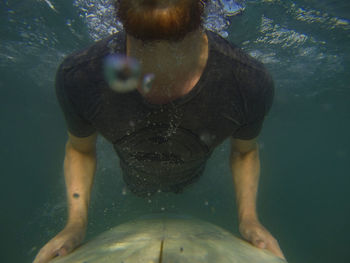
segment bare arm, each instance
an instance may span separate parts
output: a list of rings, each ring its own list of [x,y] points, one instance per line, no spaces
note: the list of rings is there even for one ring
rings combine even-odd
[[[279,257],[284,258],[283,254],[276,239],[271,234],[259,221],[256,208],[256,204],[260,172],[259,146],[256,139],[246,140],[232,139],[230,164],[231,166],[235,190],[239,222],[239,229],[242,236],[254,245],[258,247],[267,249]]]
[[[79,138],[69,134],[69,138],[66,145],[66,150],[64,162],[64,174],[65,178],[68,204],[68,219],[65,228],[46,244],[39,252],[34,261],[34,263],[44,263],[48,262],[53,258],[57,256],[65,256],[80,244],[84,240],[88,218],[88,208],[90,200],[90,196],[96,165],[96,134],[83,138]]]
[[[96,134],[83,138],[79,138],[69,134],[69,138],[66,145],[66,151],[64,163],[64,172],[67,192],[68,208],[68,220],[67,224],[74,223],[78,223],[83,225],[87,225],[88,208],[90,200],[90,196],[96,165]]]
[[[231,146],[231,156],[230,161],[235,189],[239,220],[241,221],[247,219],[257,219],[256,206],[256,202],[260,172],[260,163],[258,146],[256,139],[244,141],[244,140],[233,139]]]

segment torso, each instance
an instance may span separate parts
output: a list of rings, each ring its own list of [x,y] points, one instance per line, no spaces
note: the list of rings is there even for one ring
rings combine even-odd
[[[256,136],[254,131],[243,136],[241,130],[254,120],[262,119],[269,107],[273,87],[265,85],[267,73],[261,64],[248,56],[240,50],[214,34],[210,32],[209,39],[209,53],[207,62],[202,71],[192,78],[183,79],[185,94],[162,103],[153,103],[146,99],[136,90],[125,94],[113,92],[108,86],[103,76],[103,60],[108,54],[113,53],[125,54],[125,35],[119,34],[104,40],[96,44],[91,48],[67,58],[62,67],[62,73],[64,85],[63,90],[59,90],[62,106],[71,101],[74,108],[64,108],[70,131],[73,135],[80,136],[75,119],[70,117],[72,111],[77,113],[87,125],[92,127],[114,145],[115,150],[119,156],[129,184],[139,185],[142,179],[142,187],[165,187],[189,180],[204,166],[214,148],[231,136],[245,139],[251,136]]]

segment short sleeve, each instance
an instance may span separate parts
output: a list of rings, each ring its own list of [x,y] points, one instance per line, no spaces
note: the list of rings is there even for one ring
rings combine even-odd
[[[262,77],[258,78],[254,88],[255,88],[255,91],[245,96],[245,122],[237,129],[233,135],[234,138],[245,140],[250,140],[256,138],[259,134],[261,132],[265,116],[267,115],[272,105],[274,94],[274,84],[271,76],[268,72],[264,70]]]
[[[69,93],[69,89],[72,88],[72,83],[69,83],[69,79],[66,80],[64,68],[64,64],[63,62],[57,70],[55,83],[56,95],[62,110],[65,118],[68,131],[73,135],[77,137],[86,137],[91,135],[96,131],[92,124],[83,117],[82,111],[81,107],[79,110],[79,103],[72,104],[72,97]],[[75,98],[78,100],[80,98]]]

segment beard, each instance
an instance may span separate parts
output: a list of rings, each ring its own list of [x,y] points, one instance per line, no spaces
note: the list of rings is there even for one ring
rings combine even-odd
[[[183,39],[187,34],[200,28],[202,24],[202,16],[207,0],[116,0],[115,4],[117,16],[122,23],[127,34],[145,42],[150,41],[159,41],[161,40],[176,41]]]

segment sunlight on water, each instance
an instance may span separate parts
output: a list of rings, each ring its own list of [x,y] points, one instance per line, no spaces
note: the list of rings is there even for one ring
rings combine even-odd
[[[272,15],[262,13],[260,20],[260,26],[255,39],[244,41],[241,46],[247,50],[250,54],[267,64],[277,64],[294,74],[302,70],[304,79],[308,78],[316,72],[322,64],[323,71],[342,72],[344,68],[342,54],[338,54],[330,47],[328,42],[315,34],[310,34],[310,31],[304,32],[294,26],[295,22],[304,24],[304,28],[311,26],[327,31],[336,29],[348,33],[350,26],[348,19],[335,17],[325,12],[304,7],[292,1],[270,0],[257,1],[255,0],[241,1],[225,0],[210,1],[212,2],[206,7],[205,23],[205,27],[210,30],[214,31],[225,37],[229,36],[228,30],[231,24],[232,17],[243,13],[247,7],[262,6],[266,7],[270,6],[275,9],[277,8],[281,10],[281,14],[287,14],[286,20],[291,22],[288,24],[280,24],[281,17],[277,14]],[[114,8],[111,7],[111,0],[101,0],[97,1],[83,0],[75,0],[74,5],[80,10],[80,15],[86,22],[91,38],[97,40],[122,29],[122,25],[115,18]],[[286,59],[285,56],[286,51],[288,55]],[[302,69],[307,67],[307,71]]]
[[[275,73],[275,80],[278,89],[289,89],[293,90],[293,96],[314,96],[333,87],[325,85],[317,87],[306,85],[301,85],[302,81],[308,81],[313,80],[324,81],[328,78],[345,72],[345,51],[341,50],[337,47],[338,43],[334,42],[336,34],[343,34],[349,36],[349,20],[332,16],[325,12],[304,7],[292,1],[268,0],[263,1],[247,1],[247,9],[253,9],[260,10],[260,21],[256,33],[255,39],[246,40],[242,42],[241,46],[252,55],[270,67]],[[289,76],[294,76],[298,75],[299,81],[299,85],[291,85],[295,81]],[[271,10],[279,10],[280,16]]]
[[[118,32],[122,29],[122,25],[115,18],[115,14],[112,2],[112,0],[98,0],[94,1],[88,0],[75,0],[74,5],[79,8],[81,17],[85,19],[91,36],[94,40],[100,39],[112,33]],[[241,13],[244,9],[245,5],[245,1],[219,0],[214,0],[207,6],[206,11],[205,26],[209,29],[218,33],[225,37],[229,36],[226,30],[229,25],[229,17]]]
[[[238,14],[245,13],[246,9],[265,8],[268,12],[262,12],[260,17],[250,17],[252,21],[256,20],[259,25],[252,38],[248,38],[240,45],[251,54],[265,63],[285,67],[287,71],[297,72],[302,71],[306,78],[313,74],[321,64],[323,68],[335,72],[340,72],[344,70],[343,55],[330,45],[331,39],[325,38],[335,30],[349,35],[350,24],[347,19],[333,16],[322,10],[316,10],[300,5],[293,1],[285,0],[267,0],[261,1],[251,0],[245,1],[217,0],[212,2],[206,9],[205,24],[206,28],[217,32],[225,37],[229,36],[229,28],[232,23],[232,17],[237,17]],[[13,37],[3,42],[0,46],[0,66],[4,67],[14,63],[20,63],[26,55],[38,56],[42,57],[39,64],[32,68],[33,74],[33,79],[43,85],[44,79],[38,77],[38,72],[53,72],[57,64],[57,59],[61,60],[66,54],[55,48],[60,42],[60,38],[55,31],[47,25],[47,17],[42,14],[41,9],[45,9],[48,13],[64,18],[64,27],[75,39],[73,43],[83,38],[82,33],[77,28],[77,19],[65,15],[58,2],[39,0],[34,2],[36,8],[29,17],[24,10],[12,8],[7,0],[5,4],[7,9],[6,15]],[[115,19],[115,12],[111,4],[113,0],[75,0],[74,4],[81,18],[85,23],[92,40],[100,39],[122,29],[122,25]],[[273,12],[269,12],[269,9],[278,10],[281,14],[285,14],[282,19],[281,15]],[[50,74],[45,74],[47,83]],[[239,17],[234,20],[240,23]],[[42,47],[45,47],[45,52],[41,51]],[[308,68],[307,73],[302,68]],[[322,35],[316,34],[321,30]]]

